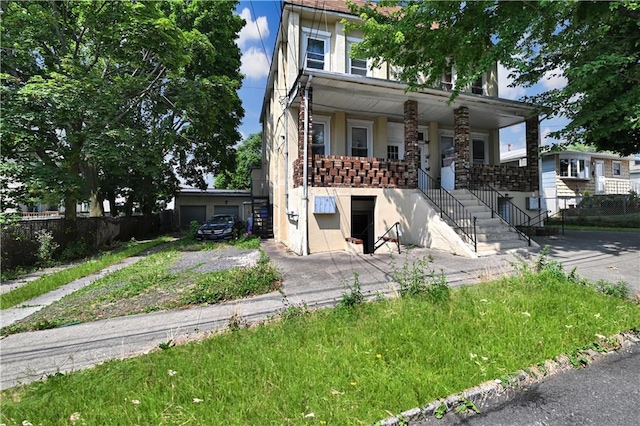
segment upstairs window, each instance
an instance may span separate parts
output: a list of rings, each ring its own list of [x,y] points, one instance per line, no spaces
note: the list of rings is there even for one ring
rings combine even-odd
[[[471,92],[474,94],[483,95],[484,93],[484,76],[480,76],[472,83]]]
[[[361,40],[353,39],[348,39],[347,48],[347,56],[346,60],[347,68],[349,74],[359,75],[363,76],[367,76],[368,70],[368,64],[366,59],[355,59],[351,57],[351,48],[353,44],[358,42]]]
[[[446,91],[452,91],[453,89],[453,71],[451,67],[448,67],[444,72],[442,78],[442,89]]]
[[[312,30],[303,28],[303,32],[304,38],[302,54],[303,62],[303,66],[306,68],[329,70],[329,58],[330,34],[319,30]]]

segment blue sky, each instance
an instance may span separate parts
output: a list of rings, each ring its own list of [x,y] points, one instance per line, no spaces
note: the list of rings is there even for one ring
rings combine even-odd
[[[266,82],[278,27],[280,20],[281,0],[252,0],[240,2],[236,12],[245,19],[246,24],[240,33],[237,41],[242,53],[242,61],[241,72],[245,75],[242,88],[239,92],[245,111],[245,116],[239,130],[244,138],[261,130],[260,115]],[[527,95],[533,95],[550,89],[562,87],[566,82],[560,73],[548,73],[545,79],[531,88],[509,87],[508,71],[503,67],[499,66],[498,74],[499,78],[499,94],[501,98],[518,100]],[[513,150],[524,148],[524,124],[513,128],[501,130],[501,143],[505,152],[507,144],[511,144]],[[566,120],[556,118],[543,121],[540,127],[544,145],[553,141],[545,136],[550,132],[558,130],[566,124]]]

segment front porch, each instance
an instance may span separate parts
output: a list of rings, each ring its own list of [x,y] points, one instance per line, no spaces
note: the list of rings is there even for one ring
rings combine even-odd
[[[414,189],[420,187],[419,174],[421,168],[436,184],[448,190],[463,189],[483,183],[505,192],[534,192],[539,190],[538,151],[540,143],[538,118],[530,107],[519,103],[474,95],[462,95],[452,104],[448,104],[448,95],[435,90],[407,94],[399,83],[386,81],[371,83],[373,79],[347,81],[344,76],[323,75],[303,76],[297,90],[291,93],[292,105],[298,107],[298,153],[293,165],[293,187],[303,186],[305,176],[310,187],[379,188]],[[527,167],[514,168],[500,165],[500,152],[499,128],[524,122],[527,159]],[[319,135],[316,128],[319,124],[322,131]],[[314,126],[316,114],[319,122]]]

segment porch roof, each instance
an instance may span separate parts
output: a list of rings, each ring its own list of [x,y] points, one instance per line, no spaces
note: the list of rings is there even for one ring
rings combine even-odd
[[[478,129],[498,129],[520,123],[536,114],[534,106],[520,102],[464,93],[460,93],[453,103],[448,104],[451,92],[435,89],[423,89],[417,92],[406,92],[407,85],[400,82],[368,77],[317,70],[305,70],[299,76],[295,88],[305,87],[308,83],[313,89],[313,111],[331,113],[335,111],[344,111],[351,114],[378,116],[384,116],[401,121],[404,119],[404,101],[415,100],[418,104],[418,119],[420,123],[437,122],[445,126],[454,126],[453,110],[463,106],[469,109],[470,127]],[[300,101],[299,90],[294,89],[290,94],[289,100],[293,106],[298,106]]]

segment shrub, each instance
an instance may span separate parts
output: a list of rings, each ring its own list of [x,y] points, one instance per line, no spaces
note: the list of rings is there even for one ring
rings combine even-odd
[[[200,226],[199,222],[195,220],[192,220],[190,223],[189,237],[193,240],[195,240],[197,233],[198,230]]]
[[[48,266],[52,264],[53,260],[53,256],[55,251],[59,246],[53,239],[53,234],[48,230],[41,230],[36,233],[36,239],[39,245],[37,252],[38,259],[41,266]]]

